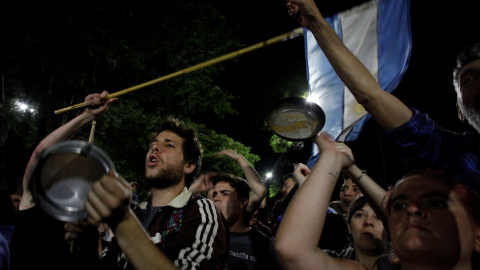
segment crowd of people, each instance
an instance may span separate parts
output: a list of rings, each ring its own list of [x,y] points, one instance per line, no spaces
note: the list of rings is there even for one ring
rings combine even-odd
[[[391,94],[382,90],[370,73],[344,45],[324,18],[313,0],[286,0],[288,13],[312,33],[339,76],[358,101],[384,130],[384,134],[413,170],[397,181],[388,192],[356,164],[353,152],[346,144],[336,142],[323,131],[313,139],[321,154],[312,167],[299,163],[283,179],[282,198],[267,212],[267,189],[254,167],[241,155],[231,148],[216,153],[236,162],[243,172],[243,177],[227,172],[201,172],[203,150],[195,130],[179,119],[167,117],[157,126],[156,135],[151,141],[145,157],[145,178],[150,188],[149,196],[141,203],[133,191],[136,179],[124,179],[113,170],[94,182],[85,202],[86,219],[67,222],[55,219],[43,211],[33,197],[31,184],[34,168],[42,151],[59,142],[68,140],[103,114],[117,99],[107,99],[108,92],[87,95],[85,100],[88,106],[82,113],[44,138],[35,149],[25,170],[22,195],[2,194],[2,205],[0,241],[0,269],[31,269],[38,266],[48,269],[384,269],[480,269],[480,199],[479,195],[480,177],[477,162],[480,152],[480,107],[478,103],[480,92],[480,43],[459,52],[453,76],[460,119],[466,119],[477,132],[457,133],[443,129],[425,114],[407,106]],[[337,185],[341,186],[338,200],[330,200]]]

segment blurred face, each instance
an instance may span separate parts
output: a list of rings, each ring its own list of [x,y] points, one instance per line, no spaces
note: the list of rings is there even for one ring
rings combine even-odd
[[[160,188],[172,186],[180,183],[189,172],[193,171],[195,165],[189,165],[184,162],[182,146],[184,139],[173,132],[169,131],[163,131],[157,135],[155,139],[151,142],[149,151],[146,156],[145,176],[148,182],[152,184],[155,187]]]
[[[428,259],[440,263],[444,266],[452,267],[457,264],[470,263],[474,246],[475,237],[478,233],[478,229],[473,226],[456,193],[450,189],[444,181],[437,176],[425,175],[417,175],[406,178],[395,187],[392,198],[388,220],[392,245],[402,262]]]
[[[282,193],[283,197],[285,197],[292,189],[295,185],[294,179],[293,178],[289,178],[285,180],[283,187],[280,192]]]
[[[477,59],[466,65],[461,69],[459,76],[459,89],[457,93],[457,101],[459,108],[463,114],[472,126],[480,133],[480,59]]]
[[[215,186],[213,190],[212,195],[213,200],[222,213],[229,224],[231,225],[240,220],[243,222],[242,218],[244,209],[248,200],[239,198],[237,193],[233,187],[227,182],[218,182]]]
[[[365,254],[375,255],[382,254],[386,247],[387,237],[387,233],[384,227],[382,222],[375,213],[369,205],[370,204],[365,204],[363,207],[355,212],[352,217],[349,224],[349,228],[352,235],[353,240],[355,249],[361,249]]]
[[[17,212],[19,209],[19,205],[22,197],[20,195],[16,194],[11,194],[11,199],[14,207]]]
[[[339,195],[341,203],[341,207],[343,211],[348,212],[351,205],[358,197],[362,195],[362,193],[355,183],[353,183],[351,179],[347,179],[348,180],[345,180],[343,186],[342,184],[340,195]]]

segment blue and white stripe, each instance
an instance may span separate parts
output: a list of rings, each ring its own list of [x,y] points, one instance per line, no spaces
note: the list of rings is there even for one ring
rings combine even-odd
[[[390,92],[394,90],[403,78],[409,63],[411,48],[410,10],[410,0],[372,0],[327,18],[326,19],[346,46],[367,68],[377,80],[384,90]],[[307,72],[310,94],[326,113],[326,122],[322,131],[326,131],[338,141],[355,140],[369,116],[361,105],[357,103],[355,99],[337,75],[317,43],[311,32],[304,28],[305,48],[307,63]]]

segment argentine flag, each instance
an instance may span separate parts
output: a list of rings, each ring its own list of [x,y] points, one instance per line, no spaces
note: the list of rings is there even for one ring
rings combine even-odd
[[[384,90],[390,92],[394,90],[402,79],[408,67],[411,50],[410,0],[373,0],[354,7],[348,10],[326,18],[326,19],[349,50],[363,63],[376,79]],[[322,130],[329,133],[331,137],[341,142],[355,140],[369,117],[363,106],[359,104],[337,75],[317,43],[312,33],[304,28],[304,34],[308,81],[310,95],[309,99],[319,104],[326,114],[326,122]],[[313,156],[318,150],[314,147]]]

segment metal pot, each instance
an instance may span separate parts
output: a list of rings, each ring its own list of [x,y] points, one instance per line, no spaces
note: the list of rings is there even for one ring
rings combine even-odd
[[[68,222],[86,218],[87,214],[84,205],[88,193],[91,189],[93,183],[99,179],[105,174],[114,169],[114,164],[104,151],[92,144],[85,141],[74,140],[57,143],[43,151],[40,155],[34,168],[30,185],[34,201],[46,212],[56,219]]]

